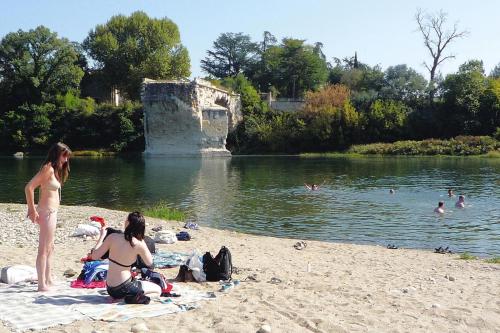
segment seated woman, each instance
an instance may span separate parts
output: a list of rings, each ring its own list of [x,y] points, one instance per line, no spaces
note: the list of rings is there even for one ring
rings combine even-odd
[[[160,286],[151,282],[135,280],[131,274],[131,266],[136,263],[137,256],[140,256],[146,265],[153,266],[153,261],[152,256],[144,240],[145,226],[145,220],[143,215],[138,212],[132,212],[128,216],[125,222],[125,229],[123,233],[113,233],[106,237],[106,226],[101,227],[100,237],[95,248],[91,250],[91,259],[96,260],[101,259],[104,254],[109,250],[109,268],[106,281],[108,294],[114,298],[134,297],[143,294],[154,296],[160,296],[161,292]]]

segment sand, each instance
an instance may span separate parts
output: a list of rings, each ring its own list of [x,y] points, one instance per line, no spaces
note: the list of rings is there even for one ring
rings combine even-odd
[[[126,322],[110,323],[87,320],[75,322],[69,325],[50,328],[49,332],[127,332],[138,323],[145,323],[150,332],[255,332],[267,324],[273,332],[500,332],[500,265],[477,260],[467,261],[458,259],[458,255],[436,254],[431,251],[404,249],[389,250],[385,247],[308,241],[305,249],[297,250],[293,246],[298,240],[256,236],[205,227],[200,220],[201,230],[191,232],[193,240],[167,245],[159,244],[158,248],[171,251],[188,252],[193,249],[215,253],[224,244],[231,250],[235,272],[232,277],[242,282],[225,294],[219,293],[216,301],[202,303],[200,308],[186,312],[147,319],[134,319]],[[70,236],[77,224],[86,222],[91,215],[101,215],[113,226],[121,227],[127,213],[92,207],[62,206],[60,210],[54,266],[55,277],[64,282],[63,272],[69,268],[79,272],[82,266],[78,261],[95,242]],[[24,218],[27,206],[15,204],[0,204],[0,221],[2,225],[0,266],[22,264],[35,265],[37,228]],[[157,225],[176,231],[183,230],[183,223],[147,218],[148,230]],[[191,283],[194,288],[210,291],[218,290],[218,283]],[[176,277],[178,269],[164,269],[163,273],[170,278]],[[10,332],[8,326],[1,322],[0,332]]]

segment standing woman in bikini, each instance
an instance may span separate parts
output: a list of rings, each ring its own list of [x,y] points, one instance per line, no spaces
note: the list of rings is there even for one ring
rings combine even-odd
[[[47,291],[52,284],[51,269],[51,260],[54,249],[54,244],[55,232],[57,221],[57,212],[60,204],[61,196],[61,186],[67,180],[69,173],[69,159],[71,155],[71,151],[68,146],[62,143],[55,143],[49,150],[47,157],[43,163],[41,168],[25,187],[25,192],[28,209],[28,216],[31,221],[39,225],[39,242],[38,253],[36,261],[36,266],[38,278],[38,291]],[[40,186],[38,205],[35,208],[34,195],[34,190]]]

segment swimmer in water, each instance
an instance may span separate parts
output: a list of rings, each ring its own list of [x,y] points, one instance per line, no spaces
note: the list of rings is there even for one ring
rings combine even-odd
[[[460,208],[465,208],[465,199],[463,195],[460,195],[458,200],[455,205],[455,207]]]
[[[305,187],[309,190],[311,191],[315,191],[319,189],[319,185],[315,184],[312,184],[310,185],[306,183],[304,183]]]
[[[435,213],[443,214],[445,213],[444,208],[444,203],[445,202],[441,201],[438,204],[438,208],[437,206],[434,210]]]

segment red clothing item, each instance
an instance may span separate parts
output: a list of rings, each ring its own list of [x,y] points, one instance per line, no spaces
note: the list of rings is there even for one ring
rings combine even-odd
[[[71,282],[70,286],[73,288],[84,288],[89,289],[102,288],[106,288],[106,281],[92,281],[91,283],[87,284],[85,284],[84,280],[75,280]]]

